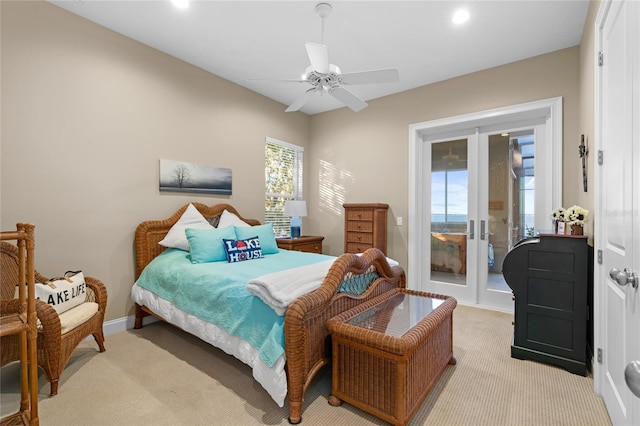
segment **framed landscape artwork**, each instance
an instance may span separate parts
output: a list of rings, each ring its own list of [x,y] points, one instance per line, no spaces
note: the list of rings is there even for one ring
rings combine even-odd
[[[227,168],[223,168],[178,161],[160,159],[159,191],[176,192],[182,192],[225,195],[232,195],[232,170]]]

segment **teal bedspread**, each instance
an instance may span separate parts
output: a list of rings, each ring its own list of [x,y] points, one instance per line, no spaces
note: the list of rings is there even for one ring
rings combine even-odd
[[[237,263],[219,262],[192,264],[189,259],[189,252],[177,249],[167,249],[147,265],[137,281],[138,285],[173,303],[176,307],[243,339],[257,349],[262,360],[270,368],[284,352],[284,316],[278,316],[272,308],[246,290],[247,281],[262,275],[300,266],[308,265],[333,258],[325,255],[285,250],[256,259]]]

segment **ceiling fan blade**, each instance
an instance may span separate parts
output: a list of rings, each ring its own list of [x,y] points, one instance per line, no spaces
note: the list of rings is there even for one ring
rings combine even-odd
[[[298,98],[291,104],[289,106],[285,111],[286,112],[293,112],[297,111],[314,95],[315,91],[315,89],[311,89],[306,91],[303,95]]]
[[[351,109],[355,112],[357,112],[365,108],[368,104],[364,101],[343,87],[338,87],[329,92],[332,96],[340,101]]]
[[[363,84],[386,83],[399,82],[399,70],[396,68],[390,68],[388,69],[383,69],[359,72],[345,73],[341,74],[341,79],[344,84]]]
[[[255,82],[283,82],[290,83],[288,82],[297,83],[308,83],[308,81],[307,80],[297,79],[248,79],[248,81]]]
[[[328,54],[328,49],[326,45],[319,44],[308,42],[305,45],[312,69],[319,73],[325,74],[329,73],[330,69]]]

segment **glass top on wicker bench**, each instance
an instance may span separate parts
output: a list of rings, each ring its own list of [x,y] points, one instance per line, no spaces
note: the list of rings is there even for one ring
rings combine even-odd
[[[420,321],[436,309],[445,300],[418,295],[401,293],[381,303],[376,305],[352,318],[345,323],[353,326],[372,330],[395,337],[401,337]]]

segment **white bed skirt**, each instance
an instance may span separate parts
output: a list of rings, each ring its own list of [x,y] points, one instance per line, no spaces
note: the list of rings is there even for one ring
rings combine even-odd
[[[168,322],[194,335],[229,354],[251,367],[254,379],[265,389],[278,406],[283,407],[287,392],[287,383],[285,369],[285,353],[281,356],[271,368],[266,365],[259,356],[258,351],[245,341],[208,322],[203,321],[188,313],[177,308],[173,304],[134,283],[131,294],[132,301],[140,305],[146,306]]]

